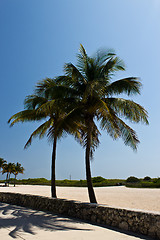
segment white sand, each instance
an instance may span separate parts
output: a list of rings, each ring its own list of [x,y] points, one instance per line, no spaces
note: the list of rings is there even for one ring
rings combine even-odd
[[[127,188],[123,186],[119,186],[117,187],[101,187],[95,188],[96,197],[99,204],[105,204],[109,206],[131,209],[147,211],[156,212],[160,214],[160,189],[145,189]],[[20,185],[15,187],[12,186],[8,187],[0,187],[0,192],[14,192],[38,195],[51,197],[50,193],[51,189],[49,186],[29,185]],[[87,188],[75,187],[57,187],[57,196],[60,198],[85,202],[89,202]]]

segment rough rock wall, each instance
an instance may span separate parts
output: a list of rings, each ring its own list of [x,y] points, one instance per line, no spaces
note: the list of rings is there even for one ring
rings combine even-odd
[[[97,223],[119,228],[125,230],[146,235],[147,235],[155,239],[160,239],[160,215],[144,212],[127,210],[125,209],[113,208],[102,205],[86,203],[79,202],[75,201],[71,201],[63,199],[58,199],[39,196],[25,194],[11,193],[6,193],[0,192],[0,202],[8,203],[31,208],[44,211],[47,211],[72,217],[77,218],[88,221],[92,223]]]

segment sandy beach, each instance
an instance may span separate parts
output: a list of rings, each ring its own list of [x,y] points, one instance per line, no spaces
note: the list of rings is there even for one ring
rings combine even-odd
[[[112,207],[116,207],[135,210],[140,210],[150,212],[156,212],[160,214],[160,189],[145,189],[127,188],[123,186],[116,187],[102,187],[94,188],[96,194],[97,200],[99,204],[104,204]],[[50,186],[30,185],[18,185],[15,187],[12,186],[8,187],[0,187],[0,192],[14,192],[26,194],[31,194],[44,196],[51,197],[51,190]],[[57,187],[57,197],[60,198],[85,202],[89,202],[87,188],[75,187]]]

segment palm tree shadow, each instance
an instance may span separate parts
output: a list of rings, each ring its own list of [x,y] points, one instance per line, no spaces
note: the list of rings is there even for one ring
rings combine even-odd
[[[22,232],[28,233],[34,235],[36,234],[34,230],[35,227],[42,229],[46,231],[61,231],[76,230],[87,231],[91,231],[92,229],[83,228],[83,222],[78,221],[74,219],[72,219],[58,215],[29,209],[12,205],[11,205],[0,203],[0,229],[3,228],[9,228],[14,230],[10,230],[9,234],[12,238],[16,238],[20,236]],[[82,224],[82,228],[76,227],[78,226],[73,224],[77,223]]]

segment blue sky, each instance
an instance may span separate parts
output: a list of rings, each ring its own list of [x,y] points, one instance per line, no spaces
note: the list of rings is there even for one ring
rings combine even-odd
[[[99,48],[113,48],[119,57],[123,59],[126,65],[126,71],[115,76],[115,79],[132,76],[140,78],[143,84],[143,88],[140,96],[132,97],[133,100],[139,103],[146,108],[149,113],[150,126],[130,124],[136,131],[141,142],[139,145],[137,153],[133,152],[131,148],[125,146],[121,140],[113,141],[104,131],[102,134],[100,147],[96,150],[92,164],[92,176],[102,176],[106,178],[126,178],[132,175],[139,177],[143,177],[147,175],[154,177],[160,176],[160,168],[159,125],[160,113],[159,109],[160,99],[160,5],[159,0],[98,0],[33,0],[0,0],[0,57],[1,79],[0,110],[1,108],[0,129],[0,156],[10,162],[19,162],[25,167],[25,173],[22,178],[43,177],[50,179],[51,154],[52,146],[48,143],[46,138],[42,140],[35,139],[32,144],[27,150],[22,150],[30,135],[37,125],[33,123],[17,124],[11,129],[7,123],[8,119],[14,114],[23,109],[23,102],[26,95],[32,94],[35,85],[38,81],[48,77],[54,77],[62,74],[64,63],[69,62],[76,64],[76,56],[81,42],[89,55],[93,55]],[[85,179],[84,149],[71,137],[67,137],[58,142],[56,170],[57,179],[63,179],[71,177],[73,179]]]

